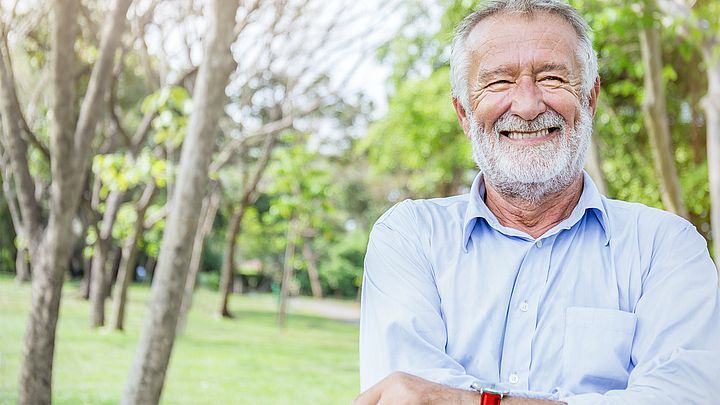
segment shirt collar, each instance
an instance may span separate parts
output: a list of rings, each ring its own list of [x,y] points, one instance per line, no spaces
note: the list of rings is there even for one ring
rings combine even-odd
[[[524,238],[531,238],[525,233],[515,229],[503,226],[497,219],[484,202],[485,188],[483,173],[478,173],[473,182],[469,194],[468,203],[463,222],[463,231],[462,240],[464,252],[467,252],[467,245],[475,225],[479,219],[484,219],[489,226],[506,235]],[[609,223],[602,196],[587,172],[583,171],[583,191],[577,204],[570,216],[546,232],[543,237],[549,236],[559,232],[564,229],[569,229],[582,219],[588,210],[594,213],[603,230],[605,239],[603,244],[608,245],[610,238]]]

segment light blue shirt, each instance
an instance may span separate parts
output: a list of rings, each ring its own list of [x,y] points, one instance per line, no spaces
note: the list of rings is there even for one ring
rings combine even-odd
[[[516,395],[561,400],[573,405],[582,404],[720,404],[720,303],[717,272],[707,250],[706,242],[690,223],[675,215],[642,205],[603,198],[585,172],[582,196],[570,216],[538,238],[500,224],[483,200],[485,190],[482,175],[477,175],[469,194],[446,198],[401,202],[389,210],[374,224],[365,261],[360,334],[360,362],[361,390],[365,390],[393,371],[403,371],[449,386],[466,389],[474,382],[510,391]]]

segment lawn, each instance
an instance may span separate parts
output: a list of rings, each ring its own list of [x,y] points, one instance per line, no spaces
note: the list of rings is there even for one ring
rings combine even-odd
[[[350,404],[358,391],[357,350],[358,327],[353,324],[305,314],[290,313],[287,328],[280,330],[275,323],[275,299],[272,295],[232,296],[235,319],[216,319],[211,315],[217,303],[217,294],[203,289],[196,291],[186,333],[176,341],[161,401],[162,404]],[[148,286],[133,286],[129,292],[130,303],[125,332],[89,329],[89,304],[78,297],[76,284],[68,283],[64,286],[56,345],[53,382],[53,404],[116,404],[119,400],[132,360],[149,292]],[[9,276],[0,274],[0,397],[0,404],[14,404],[16,400],[23,338],[30,295],[30,285],[17,286]]]

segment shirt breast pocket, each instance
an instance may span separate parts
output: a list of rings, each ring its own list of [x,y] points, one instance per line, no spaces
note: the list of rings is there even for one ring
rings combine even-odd
[[[613,389],[624,389],[627,385],[630,369],[632,343],[636,327],[637,319],[634,313],[611,309],[580,307],[567,308],[563,352],[563,383],[567,389],[575,394],[594,392],[604,392]]]

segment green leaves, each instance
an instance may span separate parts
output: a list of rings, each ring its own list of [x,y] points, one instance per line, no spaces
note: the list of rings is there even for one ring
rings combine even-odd
[[[191,107],[191,99],[186,89],[182,87],[175,86],[175,87],[165,87],[151,94],[144,99],[141,106],[141,111],[145,114],[152,112],[157,112],[157,115],[152,124],[154,129],[153,142],[156,144],[168,144],[173,150],[181,146],[186,134],[186,127]]]
[[[384,173],[406,177],[406,183],[398,186],[408,195],[427,196],[457,192],[457,186],[469,183],[473,166],[469,142],[458,124],[449,90],[449,67],[438,68],[426,79],[409,80],[401,85],[397,92],[390,100],[386,117],[372,125],[367,136],[358,144],[358,152],[367,155],[376,176]]]
[[[148,182],[153,181],[161,188],[167,183],[168,170],[167,169],[168,162],[158,158],[152,154],[147,152],[141,154],[137,159],[133,159],[130,155],[122,153],[96,155],[93,160],[92,167],[93,173],[102,181],[101,196],[104,199],[110,191],[125,191],[129,189]]]

